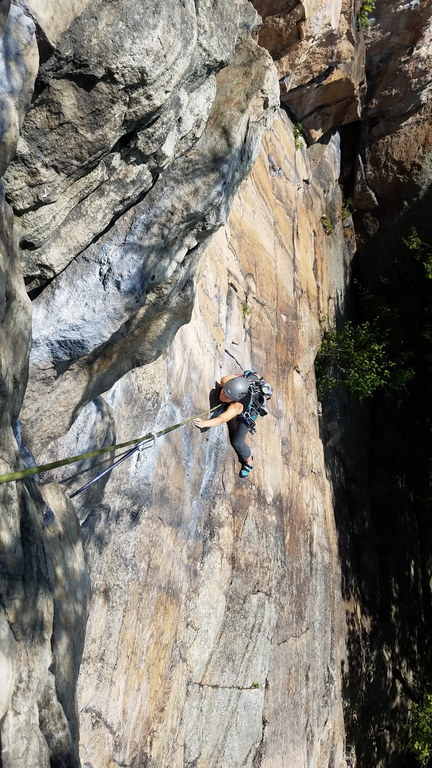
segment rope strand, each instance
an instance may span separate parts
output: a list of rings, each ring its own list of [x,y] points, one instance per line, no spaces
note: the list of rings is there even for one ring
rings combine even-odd
[[[195,416],[189,418],[179,423],[170,426],[156,432],[150,432],[143,436],[138,438],[114,445],[108,446],[71,457],[9,473],[0,475],[0,484],[11,482],[22,479],[54,469],[84,460],[132,446],[136,446],[138,444],[166,434],[191,422],[194,420],[214,411],[220,405],[218,405]]]

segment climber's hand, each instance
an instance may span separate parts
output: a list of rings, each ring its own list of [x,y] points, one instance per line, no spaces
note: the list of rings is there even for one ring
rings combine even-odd
[[[207,426],[207,421],[200,418],[198,418],[193,421],[193,423],[194,425],[201,429],[206,427]]]

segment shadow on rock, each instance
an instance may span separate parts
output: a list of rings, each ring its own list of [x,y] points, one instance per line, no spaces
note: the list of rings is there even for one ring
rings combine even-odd
[[[429,564],[425,548],[428,537],[422,529],[422,514],[404,488],[403,474],[407,471],[406,457],[401,456],[398,464],[394,419],[382,410],[382,403],[369,406],[356,403],[342,390],[324,398],[320,428],[327,470],[333,486],[335,519],[338,533],[343,595],[346,604],[348,669],[343,670],[347,748],[347,755],[354,754],[357,768],[370,768],[371,764],[385,768],[407,768],[413,764],[403,748],[404,727],[410,695],[407,686],[401,685],[400,669],[405,670],[416,685],[422,686],[430,668],[430,649],[428,639],[430,589],[425,589],[425,572]]]

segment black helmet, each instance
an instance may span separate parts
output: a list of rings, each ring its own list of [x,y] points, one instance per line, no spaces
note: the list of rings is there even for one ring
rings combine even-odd
[[[230,399],[234,401],[240,401],[249,391],[249,383],[244,376],[239,376],[230,380],[223,386],[223,390]]]

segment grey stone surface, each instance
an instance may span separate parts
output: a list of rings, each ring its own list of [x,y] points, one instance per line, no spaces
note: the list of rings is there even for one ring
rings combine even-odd
[[[365,180],[380,205],[372,210],[367,226],[371,233],[381,228],[384,244],[391,239],[396,219],[410,206],[415,207],[429,191],[432,180],[431,160],[432,156],[431,104],[432,88],[432,6],[427,3],[407,3],[400,1],[394,4],[378,6],[373,23],[367,34],[367,68],[370,96],[365,106],[362,135]]]
[[[21,275],[19,254],[13,234],[13,215],[4,198],[3,188],[0,181],[0,350],[0,442],[2,434],[9,434],[20,410],[27,382],[28,358],[31,341],[31,313],[30,302],[27,296]]]
[[[250,37],[250,32],[257,24],[256,14],[246,0],[220,4],[168,3],[154,5],[142,2],[104,2],[92,0],[64,33],[39,74],[40,95],[36,98],[21,135],[15,159],[6,173],[8,199],[21,219],[18,223],[23,251],[24,270],[29,284],[37,286],[59,272],[121,213],[142,197],[157,179],[160,172],[194,145],[205,129],[216,94],[214,75],[233,60],[237,43],[241,36]],[[269,80],[264,86],[270,112],[277,102],[276,81],[271,85]],[[78,240],[69,236],[79,221],[81,234]],[[256,79],[254,87],[259,91],[260,83]],[[195,150],[195,162],[200,162]]]
[[[268,54],[246,37],[239,40],[233,62],[217,75],[215,96],[206,129],[190,151],[177,158],[157,179],[149,192],[71,263],[34,302],[32,374],[25,407],[26,439],[32,445],[36,434],[32,425],[34,417],[38,424],[38,441],[67,429],[81,407],[112,385],[116,379],[132,367],[151,362],[190,316],[193,294],[193,278],[199,256],[206,241],[225,221],[236,189],[254,161],[262,133],[273,117],[278,98],[274,73]],[[45,387],[43,421],[36,393]],[[52,250],[57,257],[66,251],[56,240]],[[204,94],[213,93],[213,81],[204,88]],[[61,227],[61,238],[69,229]],[[114,203],[108,194],[104,200]]]
[[[256,437],[251,438],[256,467],[246,484],[238,478],[238,466],[224,427],[201,433],[191,424],[155,440],[74,499],[92,579],[92,596],[81,674],[79,680],[80,752],[83,765],[115,764],[211,768],[240,768],[345,765],[340,667],[344,654],[344,629],[336,533],[318,429],[313,359],[321,332],[316,307],[329,312],[328,295],[342,297],[350,261],[340,219],[330,238],[319,222],[328,205],[340,210],[341,198],[338,183],[339,139],[299,152],[294,146],[291,123],[281,117],[232,209],[227,229],[220,230],[202,258],[192,319],[152,364],[128,372],[97,400],[85,406],[67,434],[43,448],[43,435],[37,451],[41,460],[51,460],[115,440],[122,441],[171,425],[206,408],[213,381],[236,365],[224,352],[225,345],[246,364],[256,365],[276,387],[269,415],[260,421]],[[55,472],[54,479],[72,492],[106,465],[97,460]],[[271,176],[268,155],[283,173]],[[245,296],[251,309],[248,315],[241,311]]]
[[[233,195],[257,154],[261,135],[273,117],[278,103],[277,82],[269,56],[251,40],[257,17],[247,1],[201,5],[199,14],[193,2],[152,7],[146,3],[62,3],[55,18],[53,3],[42,6],[31,0],[12,6],[5,28],[18,19],[24,43],[3,35],[22,67],[13,95],[16,132],[4,137],[4,163],[10,160],[31,94],[30,66],[37,51],[33,18],[44,59],[13,162],[6,171],[5,184],[16,222],[13,235],[11,208],[2,201],[1,282],[1,472],[34,461],[16,423],[27,379],[30,326],[29,304],[19,270],[18,239],[29,289],[43,287],[46,280],[55,279],[34,302],[32,387],[27,390],[27,417],[20,413],[25,439],[40,461],[42,445],[53,435],[63,434],[87,401],[91,403],[75,426],[77,443],[114,440],[116,428],[110,405],[97,397],[128,370],[158,356],[181,324],[188,320],[192,308],[194,271],[204,243],[226,219]],[[78,766],[78,724],[75,693],[87,615],[88,582],[75,513],[58,486],[45,484],[41,497],[37,478],[24,485],[1,486],[2,508],[7,510],[0,533],[2,561],[1,636],[4,642],[0,663],[4,681],[1,698],[1,760],[11,768],[47,768],[49,764]],[[104,525],[96,531],[96,542],[104,539]],[[70,439],[55,450],[69,450]],[[82,518],[90,531],[95,520]],[[14,71],[15,59],[5,64]]]
[[[314,142],[343,125],[357,121],[360,117],[366,89],[365,74],[365,49],[362,31],[357,19],[359,5],[351,0],[309,0],[305,2],[279,2],[275,0],[253,0],[254,5],[263,18],[263,25],[259,35],[259,41],[273,56],[280,81],[281,100],[298,123],[309,142]]]
[[[43,37],[50,45],[54,46],[58,41],[64,31],[67,30],[73,21],[85,8],[90,0],[15,0],[15,4],[20,6],[24,9],[26,13],[32,17],[38,26]]]
[[[67,506],[63,494],[58,491],[48,497],[55,507],[58,525],[51,531],[42,524],[43,499],[34,484],[30,483],[28,489],[24,484],[0,486],[0,494],[3,513],[0,542],[2,569],[0,582],[1,602],[2,670],[1,705],[2,717],[0,728],[2,764],[14,768],[49,768],[53,761],[78,768],[75,687],[82,650],[87,610],[88,579],[79,534],[79,529],[72,505]],[[2,457],[1,471],[7,470],[7,464]]]
[[[31,99],[39,62],[34,23],[16,5],[11,5],[6,16],[6,8],[2,8],[3,13],[2,17],[3,25],[0,38],[0,175],[2,175],[15,152],[20,130]]]
[[[320,435],[313,363],[325,316],[330,321],[343,306],[354,242],[350,221],[342,226],[339,135],[306,149],[305,141],[294,142],[292,123],[281,117],[222,231],[240,183],[256,161],[261,137],[272,121],[278,101],[277,79],[269,55],[256,44],[259,21],[246,0],[209,0],[155,3],[112,0],[46,2],[1,4],[0,19],[12,59],[12,87],[6,92],[5,164],[15,150],[17,131],[30,104],[35,53],[34,18],[43,61],[14,159],[4,180],[12,210],[3,202],[0,259],[0,473],[26,462],[52,460],[166,427],[206,407],[210,387],[234,362],[222,352],[227,345],[245,364],[259,367],[276,387],[269,413],[252,442],[256,468],[245,484],[223,428],[201,434],[191,425],[147,446],[75,500],[77,515],[67,496],[100,470],[100,459],[18,484],[1,486],[0,587],[1,761],[10,768],[126,766],[156,768],[347,768],[341,672],[346,656],[339,545]],[[313,0],[294,12],[298,47],[289,51],[299,86],[308,85],[300,99],[316,136],[356,116],[362,81],[362,50],[352,36],[352,3]],[[30,333],[29,304],[19,272],[18,239],[34,310],[30,380],[22,413],[24,446],[16,426],[26,384]],[[326,76],[323,93],[315,95],[329,54],[343,58]],[[92,592],[86,639],[89,586],[81,540],[92,572]],[[334,110],[334,93],[345,111],[347,93],[353,97],[348,115]],[[428,47],[415,57],[424,76]],[[75,694],[83,647],[78,713]],[[332,216],[332,233],[324,233],[324,216]],[[364,621],[353,604],[354,623]]]

